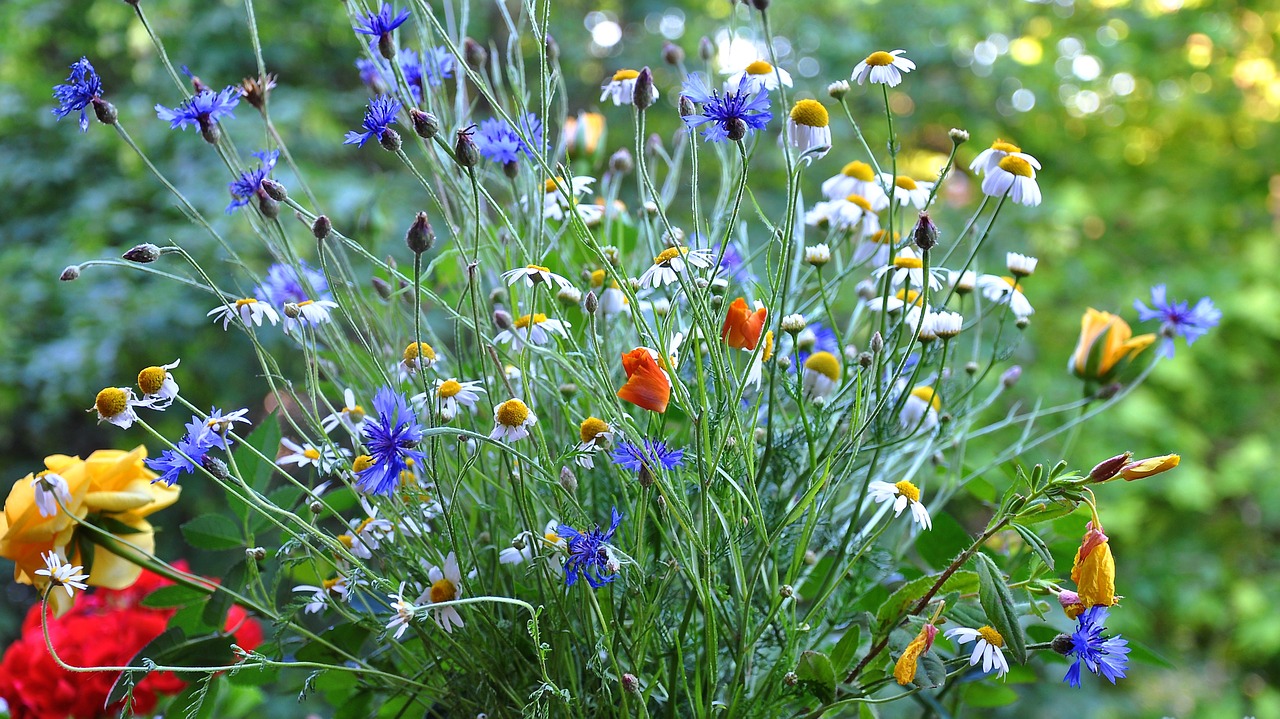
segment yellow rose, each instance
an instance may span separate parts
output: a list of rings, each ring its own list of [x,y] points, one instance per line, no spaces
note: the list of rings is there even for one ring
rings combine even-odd
[[[1088,308],[1082,319],[1079,339],[1068,366],[1069,372],[1082,379],[1103,382],[1108,381],[1155,341],[1155,334],[1146,334],[1134,337],[1128,324],[1121,318],[1113,314]]]

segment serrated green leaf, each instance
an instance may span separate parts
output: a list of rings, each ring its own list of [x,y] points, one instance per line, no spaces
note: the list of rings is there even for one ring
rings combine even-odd
[[[823,653],[812,651],[806,651],[801,654],[796,671],[797,677],[810,693],[825,704],[834,700],[836,683],[835,673],[831,660]]]
[[[891,630],[908,610],[922,597],[937,580],[939,575],[926,575],[906,583],[893,592],[876,613],[877,634]],[[951,592],[968,593],[978,588],[978,576],[972,571],[958,570],[947,579],[937,593],[942,594]]]
[[[194,602],[200,601],[209,596],[209,592],[181,585],[170,585],[159,588],[148,595],[141,600],[141,606],[152,608],[169,608],[185,606]]]
[[[1018,533],[1041,560],[1050,570],[1054,569],[1055,563],[1052,555],[1048,547],[1042,539],[1031,529],[1015,522],[1011,524],[1012,528]]]
[[[244,540],[238,527],[231,519],[219,514],[204,514],[181,525],[181,530],[187,542],[194,548],[206,550],[224,550],[244,547]]]
[[[1026,664],[1025,637],[1020,625],[1015,603],[1001,572],[992,559],[981,551],[974,555],[979,581],[979,599],[989,622],[1005,640],[1005,645],[1019,664]]]

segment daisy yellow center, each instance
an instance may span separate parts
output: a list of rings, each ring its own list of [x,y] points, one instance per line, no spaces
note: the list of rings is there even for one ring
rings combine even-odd
[[[541,313],[530,315],[523,315],[515,320],[514,325],[517,328],[527,328],[532,324],[536,325],[547,321],[547,316]]]
[[[351,421],[355,423],[361,422],[365,416],[365,411],[361,406],[357,405],[353,407],[344,408],[343,410]]]
[[[897,298],[907,304],[920,305],[921,303],[921,294],[917,291],[904,288],[895,293]]]
[[[119,388],[109,387],[101,390],[97,395],[95,401],[95,407],[100,415],[108,418],[117,416],[126,410],[128,405],[128,397],[125,391]]]
[[[563,178],[557,177],[553,179],[550,178],[545,181],[545,193],[551,193],[556,192],[559,184],[563,182]]]
[[[822,374],[832,381],[838,381],[840,377],[840,366],[839,362],[835,356],[828,352],[822,351],[811,354],[804,362],[806,369]]]
[[[235,305],[237,309],[252,305],[257,303],[257,300],[253,298],[244,298],[236,301]]]
[[[655,265],[660,265],[688,253],[688,249],[683,247],[672,247],[664,250],[655,257],[654,262]]]
[[[890,244],[890,235],[888,231],[883,229],[875,232],[870,238],[872,242],[883,244]],[[895,232],[892,238],[894,242],[899,238]]]
[[[374,520],[371,516],[363,520],[356,528],[354,531],[354,534],[358,535],[364,532],[364,531]]]
[[[923,266],[923,262],[921,258],[912,256],[899,256],[895,258],[893,263],[895,267],[910,269],[921,269]]]
[[[746,65],[745,72],[750,75],[766,75],[775,73],[772,65],[766,61],[762,60],[757,60]]]
[[[529,413],[529,409],[521,400],[515,399],[510,399],[499,406],[496,418],[499,424],[509,427],[516,427],[520,426],[528,419]]]
[[[333,578],[323,580],[322,584],[322,588],[327,591],[333,590],[333,588],[337,586],[342,579],[335,577]]]
[[[932,387],[928,386],[918,386],[912,390],[910,395],[929,404],[934,411],[940,410],[940,399]]]
[[[867,182],[874,180],[874,172],[870,165],[864,162],[858,161],[853,161],[846,164],[841,171],[843,175]]]
[[[863,196],[856,194],[851,194],[846,197],[846,201],[847,201],[858,206],[866,212],[871,213],[873,209],[869,201]]]
[[[1021,148],[1018,146],[998,138],[991,146],[991,149],[1006,153],[1014,153],[1021,152]]]
[[[436,354],[433,348],[428,344],[424,342],[416,342],[408,344],[403,353],[403,358],[405,362],[412,362],[420,357],[424,357],[429,360],[434,361],[436,358]]]
[[[312,447],[308,447],[302,452],[303,456],[313,461],[320,459],[321,455],[319,451]]]
[[[593,440],[601,434],[609,431],[610,427],[606,422],[596,417],[592,416],[583,421],[580,426],[580,438],[583,443]]]
[[[456,588],[452,581],[446,578],[441,578],[431,585],[429,597],[432,603],[438,603],[450,601],[456,598],[457,594]]]
[[[437,389],[437,393],[440,398],[450,398],[454,397],[462,391],[462,387],[460,383],[455,380],[449,379],[440,384]]]
[[[913,191],[918,189],[918,184],[912,178],[905,176],[896,176],[894,182],[896,187],[909,191]]]
[[[989,644],[1000,649],[1004,644],[1004,640],[1001,634],[993,628],[989,626],[983,626],[977,630],[978,634]]]
[[[796,124],[812,127],[827,127],[829,123],[829,114],[823,105],[815,100],[809,99],[797,101],[790,113],[790,117]]]
[[[869,55],[865,61],[867,65],[874,66],[887,66],[892,64],[895,57],[888,52],[882,51],[878,51]]]
[[[599,269],[592,271],[590,281],[591,287],[602,287],[606,274],[603,269]]]
[[[314,301],[309,299],[298,303],[297,304],[298,307],[304,307],[310,305],[314,303]]]
[[[372,456],[366,454],[357,456],[354,460],[352,466],[353,471],[359,473],[373,466],[374,462]]]
[[[341,534],[343,535],[338,535],[337,540],[347,548],[349,549],[353,546],[354,540],[353,535],[345,534]]]
[[[1014,288],[1016,288],[1018,284],[1018,280],[1011,276],[1002,276],[1001,278],[1009,285]]]
[[[162,367],[152,366],[144,369],[140,372],[137,379],[139,387],[145,395],[149,395],[159,392],[165,380],[166,372]]]
[[[1023,158],[1013,155],[1008,155],[1000,160],[998,164],[1000,168],[1014,175],[1030,178],[1034,178],[1034,172],[1029,162]]]
[[[616,71],[612,79],[615,82],[629,80],[633,80],[637,78],[639,74],[638,71],[630,69],[621,69]]]
[[[554,545],[562,541],[562,539],[558,534],[553,531],[549,531],[544,534],[544,540],[549,543]]]
[[[894,485],[900,494],[906,497],[913,502],[919,502],[920,496],[920,491],[912,482],[903,480],[898,482]]]

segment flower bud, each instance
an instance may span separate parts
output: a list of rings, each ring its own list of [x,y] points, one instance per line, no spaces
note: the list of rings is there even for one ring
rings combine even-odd
[[[681,64],[685,58],[685,54],[682,48],[668,41],[664,43],[661,54],[665,62],[673,66],[677,66]]]
[[[122,256],[125,260],[141,264],[145,264],[153,262],[159,258],[161,252],[159,247],[150,243],[144,243],[136,246],[126,252]]]
[[[79,278],[81,273],[78,265],[72,265],[65,268],[62,272],[59,279],[65,282],[73,281]]]
[[[789,687],[796,687],[799,683],[798,675],[794,672],[788,672],[784,675],[783,680],[784,684]]]
[[[547,33],[545,41],[545,52],[548,63],[554,64],[560,59],[560,48],[558,43],[550,33]]]
[[[1180,462],[1180,455],[1174,454],[1168,454],[1128,463],[1119,470],[1119,475],[1128,481],[1141,479],[1165,472],[1177,467]]]
[[[262,215],[268,219],[276,219],[279,215],[279,203],[264,192],[260,193],[256,196],[258,208]]]
[[[371,278],[371,283],[375,291],[382,300],[389,300],[392,295],[392,289],[389,283],[378,277]]]
[[[210,454],[206,454],[202,459],[201,463],[203,468],[210,474],[216,478],[223,480],[229,479],[231,475],[227,465],[221,460]]]
[[[971,376],[977,373],[979,369],[979,364],[975,361],[967,361],[964,367],[964,371]]]
[[[593,315],[597,312],[599,305],[599,300],[594,291],[592,290],[587,293],[584,302],[584,307],[588,313]]]
[[[406,235],[406,243],[409,249],[416,254],[421,254],[430,250],[434,244],[435,240],[434,232],[429,222],[426,212],[418,212]]]
[[[633,104],[638,110],[642,112],[648,109],[654,103],[655,95],[654,78],[651,70],[648,66],[644,66],[636,77],[633,96]]]
[[[1020,330],[1026,329],[1030,323],[1030,319],[1027,317],[1018,317],[1015,322],[1015,326]]]
[[[912,231],[912,238],[917,247],[924,251],[928,251],[937,245],[939,232],[937,227],[932,221],[927,212],[923,211],[919,213],[918,221]]]
[[[768,434],[766,429],[762,427],[757,427],[753,432],[753,438],[757,444],[763,444],[767,441]],[[784,359],[783,357],[778,359]]]
[[[948,134],[953,144],[957,146],[966,142],[971,138],[968,132],[962,129],[952,128]]]
[[[480,152],[472,136],[473,129],[469,129],[457,131],[455,146],[455,161],[461,166],[467,168],[472,168],[478,164],[480,157]]]
[[[855,286],[855,292],[858,298],[864,300],[869,300],[877,297],[877,289],[874,282],[868,279],[864,279]]]
[[[485,48],[472,38],[468,37],[464,39],[463,50],[463,54],[466,64],[474,71],[478,72],[483,69],[487,61],[488,56]]]
[[[246,558],[255,561],[262,561],[266,556],[266,550],[262,547],[253,547],[251,548],[246,548],[245,552]]]
[[[490,304],[496,307],[497,306],[505,303],[507,299],[507,294],[506,289],[502,287],[499,287],[492,290],[489,294],[489,298]]]
[[[313,500],[309,505],[309,510],[314,514],[318,514],[323,511],[324,505],[318,500]]]
[[[870,368],[874,361],[874,356],[869,352],[862,352],[858,355],[857,359],[859,366],[863,368]]]
[[[328,237],[332,229],[332,222],[324,215],[318,215],[312,224],[311,229],[313,236],[322,241]]]
[[[625,148],[620,148],[610,156],[609,163],[609,167],[610,171],[616,174],[627,174],[631,172],[634,166],[634,161],[630,151]]]
[[[743,119],[736,117],[732,117],[726,123],[726,133],[729,140],[734,141],[739,141],[745,137],[748,127]]]
[[[557,298],[560,303],[566,306],[571,307],[579,304],[582,300],[582,292],[573,286],[561,288],[557,294]]]
[[[1051,642],[1050,645],[1053,651],[1065,656],[1070,655],[1074,648],[1074,641],[1071,635],[1065,634],[1057,634]]]
[[[752,5],[758,10],[763,12],[767,9],[770,3],[770,0],[751,0]]]
[[[640,688],[638,679],[632,673],[624,673],[621,678],[621,685],[624,691],[634,694],[638,693]]]
[[[648,488],[652,486],[654,482],[654,477],[647,464],[641,464],[640,468],[637,475],[637,483],[643,488]]]
[[[118,112],[114,105],[100,98],[94,98],[92,101],[93,109],[96,117],[102,124],[111,125],[115,125],[118,117]]]
[[[779,589],[779,593],[782,598],[791,598],[794,594],[794,588],[790,585],[783,584]]]
[[[503,330],[510,329],[513,325],[513,318],[511,314],[501,309],[495,309],[493,313],[493,320],[494,324],[498,329]]]
[[[283,305],[283,311],[286,316],[291,319],[297,319],[301,313],[300,306],[296,303],[292,302],[288,302]]]
[[[882,336],[877,330],[871,337],[869,341],[869,348],[872,354],[879,354],[884,349],[884,341]]]
[[[1016,385],[1020,378],[1022,373],[1022,368],[1018,365],[1013,365],[1001,375],[1000,380],[1001,384],[1004,389],[1009,389]]]
[[[284,202],[288,197],[287,189],[281,183],[266,177],[261,184],[263,189],[270,198],[278,202]]]
[[[705,62],[710,62],[715,55],[715,48],[710,38],[704,35],[699,42],[699,58]]]
[[[850,86],[848,80],[839,80],[829,84],[827,89],[830,96],[838,101],[842,100],[850,90]]]
[[[399,151],[402,145],[402,139],[399,133],[388,126],[383,132],[379,139],[380,145],[389,152],[395,152]]]
[[[659,154],[663,149],[664,147],[662,139],[657,133],[651,133],[646,143],[646,152],[651,156]]]
[[[389,33],[383,33],[379,36],[377,45],[380,54],[383,58],[393,61],[396,55],[396,49],[393,36]]]
[[[1104,482],[1117,476],[1120,472],[1122,468],[1128,464],[1132,456],[1131,452],[1127,451],[1119,455],[1114,456],[1099,463],[1090,471],[1089,476],[1090,481],[1095,482]]]
[[[438,134],[440,128],[440,124],[438,118],[434,114],[421,111],[413,107],[410,111],[411,123],[416,134],[424,139],[430,140]]]
[[[572,471],[567,467],[562,467],[559,477],[559,483],[562,488],[570,494],[575,494],[578,487],[578,481]]]
[[[789,370],[792,365],[792,361],[790,357],[785,355],[777,357],[776,361],[781,369],[785,371]]]

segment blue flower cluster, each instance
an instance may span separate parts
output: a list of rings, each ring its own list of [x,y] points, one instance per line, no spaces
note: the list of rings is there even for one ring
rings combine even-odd
[[[257,194],[261,188],[262,181],[267,178],[277,162],[280,152],[276,150],[256,152],[252,154],[262,162],[258,167],[241,173],[237,179],[231,182],[228,186],[233,199],[226,209],[227,214],[232,212],[237,208],[247,205]]]
[[[64,84],[56,85],[53,89],[53,95],[60,105],[52,110],[59,120],[73,112],[79,111],[79,125],[82,132],[87,130],[89,124],[86,109],[103,92],[100,78],[87,58],[83,57],[70,66],[71,72]]]
[[[639,445],[624,440],[610,453],[614,463],[628,470],[637,472],[647,465],[652,469],[657,466],[669,471],[683,465],[684,450],[669,449],[665,441],[646,439]]]
[[[454,58],[445,46],[430,48],[422,55],[411,49],[401,49],[397,54],[397,61],[416,101],[422,101],[423,88],[428,85],[434,87],[441,85],[443,81],[452,77],[454,69]],[[359,70],[361,80],[376,92],[384,92],[395,86],[396,80],[394,71],[389,62],[375,54],[375,60],[361,58],[355,61],[356,66]]]
[[[229,86],[220,92],[215,92],[209,89],[202,90],[175,108],[170,109],[158,104],[154,108],[159,119],[170,122],[172,129],[185,129],[188,123],[202,129],[209,127],[223,117],[235,118],[232,111],[239,102],[242,95],[239,89],[233,86]]]
[[[600,588],[616,579],[617,561],[612,555],[609,545],[623,517],[615,507],[612,511],[612,521],[608,530],[604,531],[598,526],[583,533],[568,525],[560,524],[556,529],[556,534],[566,540],[568,557],[565,562],[566,586],[573,586],[581,575],[592,588]]]
[[[762,85],[752,81],[744,74],[735,92],[723,92],[709,89],[703,76],[698,73],[691,73],[683,84],[682,95],[692,102],[702,105],[701,112],[684,116],[683,120],[690,130],[701,127],[704,140],[715,142],[730,140],[740,140],[752,131],[765,129],[772,116],[768,94]]]
[[[1128,665],[1129,643],[1119,636],[1104,638],[1102,634],[1109,611],[1106,606],[1096,605],[1085,611],[1078,619],[1077,627],[1071,636],[1071,647],[1067,655],[1076,658],[1063,679],[1071,686],[1077,688],[1081,687],[1081,668],[1082,664],[1091,672],[1105,678],[1114,685],[1117,678],[1125,678]]]
[[[541,120],[531,112],[519,119],[520,134],[508,123],[496,117],[481,122],[475,141],[482,156],[496,163],[505,164],[517,161],[520,153],[532,158],[536,153],[536,148],[541,147],[543,138],[543,129]],[[529,141],[522,139],[521,134]]]
[[[181,474],[195,473],[197,464],[202,463],[210,450],[217,448],[226,451],[234,441],[229,435],[218,432],[215,428],[224,417],[220,409],[212,408],[208,421],[194,415],[185,426],[186,432],[182,440],[176,444],[176,449],[167,449],[157,458],[144,460],[147,466],[161,475],[152,482],[164,481],[170,486],[175,484]],[[231,414],[232,418],[239,418],[246,410],[241,410]]]
[[[423,427],[419,423],[415,413],[401,394],[390,387],[382,387],[374,397],[373,405],[377,414],[376,420],[367,421],[362,431],[373,463],[357,474],[357,485],[361,491],[378,495],[389,495],[398,488],[402,471],[410,470],[411,464],[423,464],[426,456],[415,448],[422,438]]]
[[[262,283],[254,288],[254,295],[256,299],[278,308],[287,303],[298,303],[308,300],[333,300],[324,273],[308,266],[305,262],[300,262],[297,268],[291,265],[279,263],[271,265]],[[308,286],[315,294],[307,292]]]
[[[1220,322],[1222,314],[1208,297],[1201,298],[1192,308],[1187,301],[1168,302],[1166,286],[1162,284],[1152,288],[1151,295],[1152,307],[1148,307],[1140,300],[1135,300],[1134,305],[1141,321],[1157,319],[1162,321],[1159,354],[1164,357],[1172,357],[1174,353],[1174,338],[1181,336],[1189,346]]]
[[[402,107],[401,103],[393,97],[386,95],[381,95],[370,99],[362,125],[364,132],[350,131],[346,134],[343,144],[356,144],[362,147],[369,139],[377,137],[380,141],[391,125],[396,122],[396,118]]]

